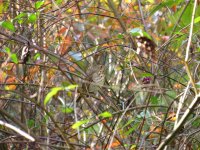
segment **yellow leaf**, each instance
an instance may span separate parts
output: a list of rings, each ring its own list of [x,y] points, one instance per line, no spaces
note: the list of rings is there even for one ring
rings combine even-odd
[[[6,88],[4,89],[9,90],[15,90],[16,89],[16,85],[8,85],[4,87]]]
[[[152,4],[153,2],[154,4],[154,0],[146,0]]]

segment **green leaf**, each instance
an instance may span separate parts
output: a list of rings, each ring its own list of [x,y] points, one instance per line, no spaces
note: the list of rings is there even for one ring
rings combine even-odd
[[[128,131],[124,132],[124,135],[128,136],[129,135],[138,128],[139,124],[139,122],[137,123],[135,123]]]
[[[44,1],[37,1],[35,4],[35,9],[39,9],[44,3]]]
[[[137,147],[137,145],[135,144],[133,144],[130,149],[133,150],[135,150]]]
[[[151,10],[150,17],[152,15],[157,11],[164,7],[172,7],[174,5],[179,5],[179,3],[180,3],[184,0],[167,0],[163,2],[158,5],[155,5],[155,6],[152,11]]]
[[[37,15],[34,13],[30,14],[29,13],[29,18],[28,19],[30,23],[34,23],[37,19]]]
[[[10,5],[10,1],[1,1],[0,4],[0,14],[4,14],[2,13],[7,12],[8,6]]]
[[[194,23],[198,23],[200,20],[200,15],[198,18],[197,16],[194,20]]]
[[[77,129],[78,128],[84,124],[88,123],[90,120],[88,119],[84,120],[79,121],[72,125],[73,130],[74,129]]]
[[[121,128],[124,128],[132,123],[135,119],[131,119]]]
[[[182,27],[183,27],[191,23],[191,19],[192,15],[193,7],[190,3],[186,9],[185,9],[183,14],[181,18],[181,22],[182,24],[181,23]]]
[[[131,35],[135,37],[138,36],[143,36],[149,38],[147,39],[152,39],[150,35],[146,32],[139,28],[134,28],[129,31]]]
[[[100,117],[104,118],[108,118],[112,117],[112,114],[111,113],[106,111],[107,112],[104,112],[98,115]]]
[[[120,39],[123,39],[124,37],[124,35],[120,33],[121,34],[119,34],[116,36]]]
[[[64,87],[68,87],[67,86],[71,85],[71,82],[70,82],[66,80],[67,81],[64,81],[60,84]]]
[[[66,87],[65,86],[65,90],[72,90],[78,87],[78,85],[74,85],[72,84],[70,85]]]
[[[48,54],[48,56],[53,62],[57,63],[59,60],[59,58],[55,56]]]
[[[40,58],[41,54],[40,53],[36,53],[34,56],[34,60],[38,60],[36,59]]]
[[[13,32],[15,32],[15,28],[12,22],[10,21],[3,21],[1,24],[2,27],[9,30]]]
[[[35,121],[33,119],[29,119],[27,122],[28,128],[30,128],[34,127]]]
[[[56,95],[59,91],[63,90],[63,87],[54,87],[56,88],[52,88],[50,92],[49,92],[45,98],[44,103],[45,106],[55,94]]]
[[[200,125],[200,118],[195,119],[192,123],[192,126],[195,127],[199,127]]]
[[[150,73],[142,73],[141,76],[144,77],[152,77],[154,76]]]
[[[14,20],[16,20],[19,24],[23,23],[23,21],[27,19],[27,13],[21,13],[15,17]]]
[[[69,107],[62,107],[61,111],[64,113],[67,113],[68,114],[73,112],[75,110],[73,108]]]
[[[12,61],[16,64],[18,64],[18,59],[16,54],[14,52],[12,55],[11,53],[11,57],[10,55]]]
[[[5,46],[5,51],[9,56],[11,53],[10,48],[6,47]]]
[[[148,37],[147,38],[152,40],[151,36],[146,32],[144,30],[142,33],[144,37]]]
[[[56,0],[56,4],[59,5],[61,4],[63,0]]]
[[[154,96],[152,96],[150,100],[152,104],[158,104],[159,100],[158,97]]]
[[[25,13],[21,13],[14,18],[15,19],[20,19],[27,16],[27,14]]]
[[[139,28],[134,28],[129,31],[132,36],[141,36],[142,32],[143,31]]]

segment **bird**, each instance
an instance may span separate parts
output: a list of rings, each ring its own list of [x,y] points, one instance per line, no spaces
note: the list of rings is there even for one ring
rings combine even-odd
[[[89,68],[88,66],[88,70],[86,71],[88,83],[89,87],[88,88],[89,92],[93,92],[94,93],[98,92],[99,89],[104,85],[105,79],[105,72],[104,74],[105,67],[103,65],[97,64],[92,64]]]

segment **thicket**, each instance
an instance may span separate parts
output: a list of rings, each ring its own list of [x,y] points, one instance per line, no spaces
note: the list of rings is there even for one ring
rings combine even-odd
[[[200,6],[198,0],[164,0],[66,0],[0,0],[0,114],[0,149],[101,149],[164,149],[165,145],[169,149],[199,149],[199,137],[200,125],[199,110],[199,92],[200,84],[199,80],[200,22]]]

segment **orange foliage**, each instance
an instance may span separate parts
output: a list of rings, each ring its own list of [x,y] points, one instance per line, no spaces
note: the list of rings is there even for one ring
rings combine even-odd
[[[121,145],[119,141],[116,141],[111,144],[111,148],[115,148]],[[108,146],[107,147],[108,149]]]
[[[181,84],[177,83],[176,82],[173,86],[173,88],[177,90],[182,88],[183,86]]]
[[[68,49],[71,45],[72,44],[72,40],[71,37],[67,36],[63,39],[61,46],[60,47],[60,55],[65,55]]]
[[[39,71],[40,67],[38,66],[33,66],[35,67],[31,67],[29,70],[29,74],[33,75]]]
[[[5,55],[5,53],[1,52],[0,53],[0,57],[4,57]]]
[[[58,32],[58,36],[60,36],[60,35],[65,33],[67,29],[68,28],[65,27],[61,28]]]
[[[150,128],[150,135],[147,137],[150,139],[157,137],[161,134],[165,134],[166,133],[166,129],[165,129],[160,126],[151,125]],[[151,134],[151,132],[152,132],[152,133]]]
[[[29,72],[28,77],[25,77],[25,81],[32,80],[35,74],[39,72],[40,68],[39,66],[35,66],[31,67],[28,71]]]
[[[119,141],[116,141],[112,143],[110,147],[111,148],[115,148],[121,145]],[[95,148],[96,150],[100,150],[102,148],[100,146],[96,145]],[[93,150],[91,148],[87,148],[86,150]],[[107,144],[106,149],[108,149],[109,145],[108,146]]]
[[[8,85],[4,88],[7,90],[15,90],[16,89],[16,85]]]
[[[177,6],[175,5],[172,6],[172,11],[175,12],[176,12],[177,8]]]
[[[4,72],[8,75],[9,75],[13,76],[14,74],[14,70],[16,70],[16,64],[12,63],[8,63],[4,62],[6,63],[2,63],[1,67]]]
[[[0,70],[0,83],[3,83],[4,82],[6,77],[6,73]]]
[[[47,72],[47,78],[49,82],[55,75],[56,71],[55,69],[49,69]]]
[[[9,77],[6,81],[6,83],[16,83],[17,82],[16,77],[12,76],[14,77]],[[7,90],[15,90],[17,86],[15,85],[6,85],[5,88]]]
[[[100,122],[105,123],[107,122],[106,119],[105,119]]]
[[[16,77],[9,77],[6,81],[6,83],[15,83],[16,81]]]
[[[172,113],[169,113],[167,120],[175,122],[173,121],[176,121],[176,114],[174,112],[170,112]]]

